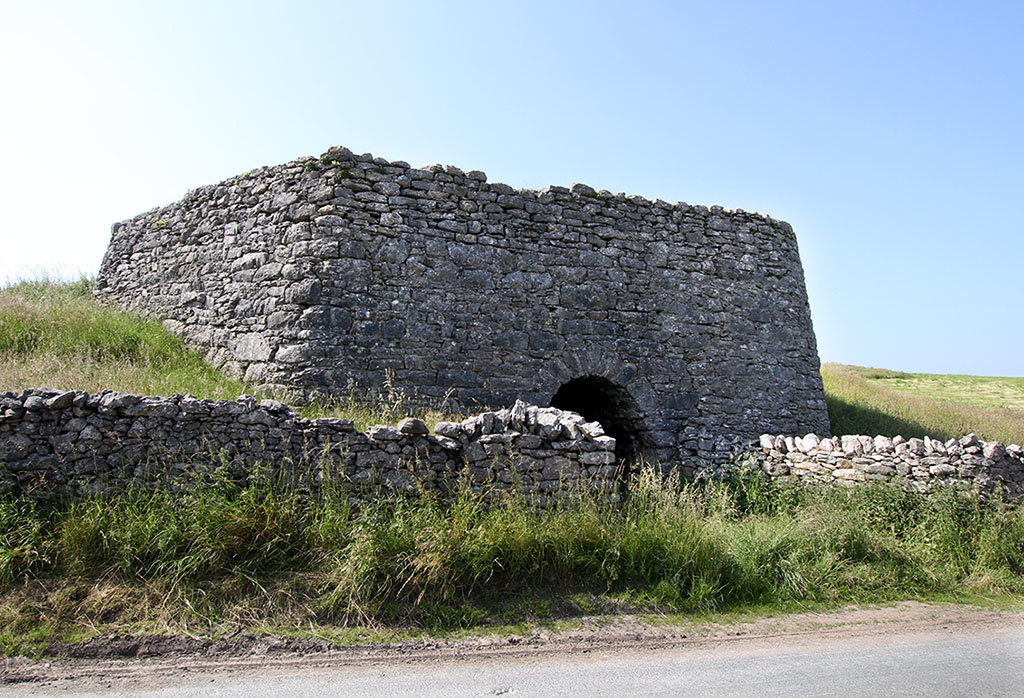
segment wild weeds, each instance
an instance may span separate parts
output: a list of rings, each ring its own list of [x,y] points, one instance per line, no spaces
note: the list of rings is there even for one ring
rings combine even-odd
[[[456,404],[450,391],[440,400],[438,409],[427,408],[411,399],[407,393],[398,383],[393,370],[386,369],[382,387],[372,399],[358,398],[354,392],[343,398],[315,399],[298,409],[299,415],[312,419],[324,417],[339,417],[352,420],[356,429],[364,431],[372,425],[387,424],[392,425],[404,417],[412,416],[420,418],[432,425],[440,421],[460,420],[466,416],[465,411]]]
[[[217,487],[176,495],[165,492],[134,493],[49,507],[18,498],[0,501],[0,574],[7,590],[31,580],[103,580],[129,585],[156,585],[178,595],[197,588],[221,590],[205,600],[208,615],[223,616],[211,599],[249,593],[291,579],[287,604],[320,623],[412,622],[446,627],[476,622],[504,604],[525,598],[565,598],[574,593],[589,593],[663,611],[700,611],[758,605],[825,604],[974,593],[1021,593],[1024,589],[1024,521],[1019,511],[950,491],[929,499],[887,486],[850,490],[782,490],[749,477],[732,482],[700,485],[660,477],[652,467],[637,470],[621,506],[593,496],[547,509],[531,508],[521,496],[489,500],[466,489],[447,502],[427,495],[378,501],[354,510],[336,490],[305,496],[265,482],[237,488]]]

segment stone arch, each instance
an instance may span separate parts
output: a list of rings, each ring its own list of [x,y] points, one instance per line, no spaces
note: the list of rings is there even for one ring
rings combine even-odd
[[[603,376],[592,374],[571,379],[561,384],[550,400],[550,406],[579,413],[587,420],[600,422],[606,433],[616,439],[616,459],[627,463],[639,456],[643,450],[644,424],[641,410],[627,389]]]

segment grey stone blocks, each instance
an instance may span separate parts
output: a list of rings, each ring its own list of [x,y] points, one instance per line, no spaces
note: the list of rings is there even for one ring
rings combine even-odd
[[[612,418],[628,431],[635,449],[690,471],[725,462],[735,443],[754,441],[761,432],[829,432],[817,353],[796,240],[790,225],[757,213],[643,199],[577,185],[533,191],[488,182],[482,173],[437,166],[420,169],[334,147],[322,156],[259,169],[191,192],[180,201],[116,224],[97,282],[98,299],[157,317],[229,372],[291,399],[378,394],[390,375],[412,400],[428,406],[447,398],[468,409],[505,407],[518,400],[548,406],[561,387],[576,379],[608,381],[617,400]]]
[[[355,502],[391,493],[434,492],[443,497],[462,485],[489,494],[515,491],[540,507],[590,491],[616,496],[615,442],[600,427],[571,412],[516,403],[512,408],[480,414],[458,423],[441,422],[433,434],[421,420],[406,418],[395,427],[380,424],[360,433],[344,418],[302,419],[280,402],[244,396],[235,401],[201,400],[191,396],[143,397],[108,391],[95,394],[41,388],[18,393],[0,393],[0,488],[47,498],[75,498],[103,492],[120,492],[136,487],[205,487],[216,474],[242,484],[261,477],[313,491],[327,479]]]
[[[894,482],[925,494],[947,486],[983,497],[999,496],[1010,503],[1024,500],[1024,450],[1018,445],[1007,446],[999,442],[982,442],[973,434],[945,442],[927,437],[923,439],[881,436],[847,435],[820,439],[814,434],[798,437],[765,434],[760,437],[759,449],[753,453],[760,468],[781,484],[824,483],[847,487],[874,481]]]

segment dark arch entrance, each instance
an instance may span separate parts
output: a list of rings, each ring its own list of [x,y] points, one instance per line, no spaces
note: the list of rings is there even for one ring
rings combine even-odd
[[[551,400],[551,407],[577,412],[587,420],[600,422],[607,434],[616,439],[616,458],[620,461],[630,461],[640,454],[640,414],[635,402],[624,388],[603,377],[597,376],[587,376],[570,380],[561,386]]]

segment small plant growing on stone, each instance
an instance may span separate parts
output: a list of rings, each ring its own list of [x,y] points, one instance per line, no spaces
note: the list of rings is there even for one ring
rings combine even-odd
[[[405,392],[401,388],[397,386],[396,381],[395,373],[393,369],[385,369],[384,391],[380,397],[380,411],[389,421],[393,421],[405,415],[407,409]]]

